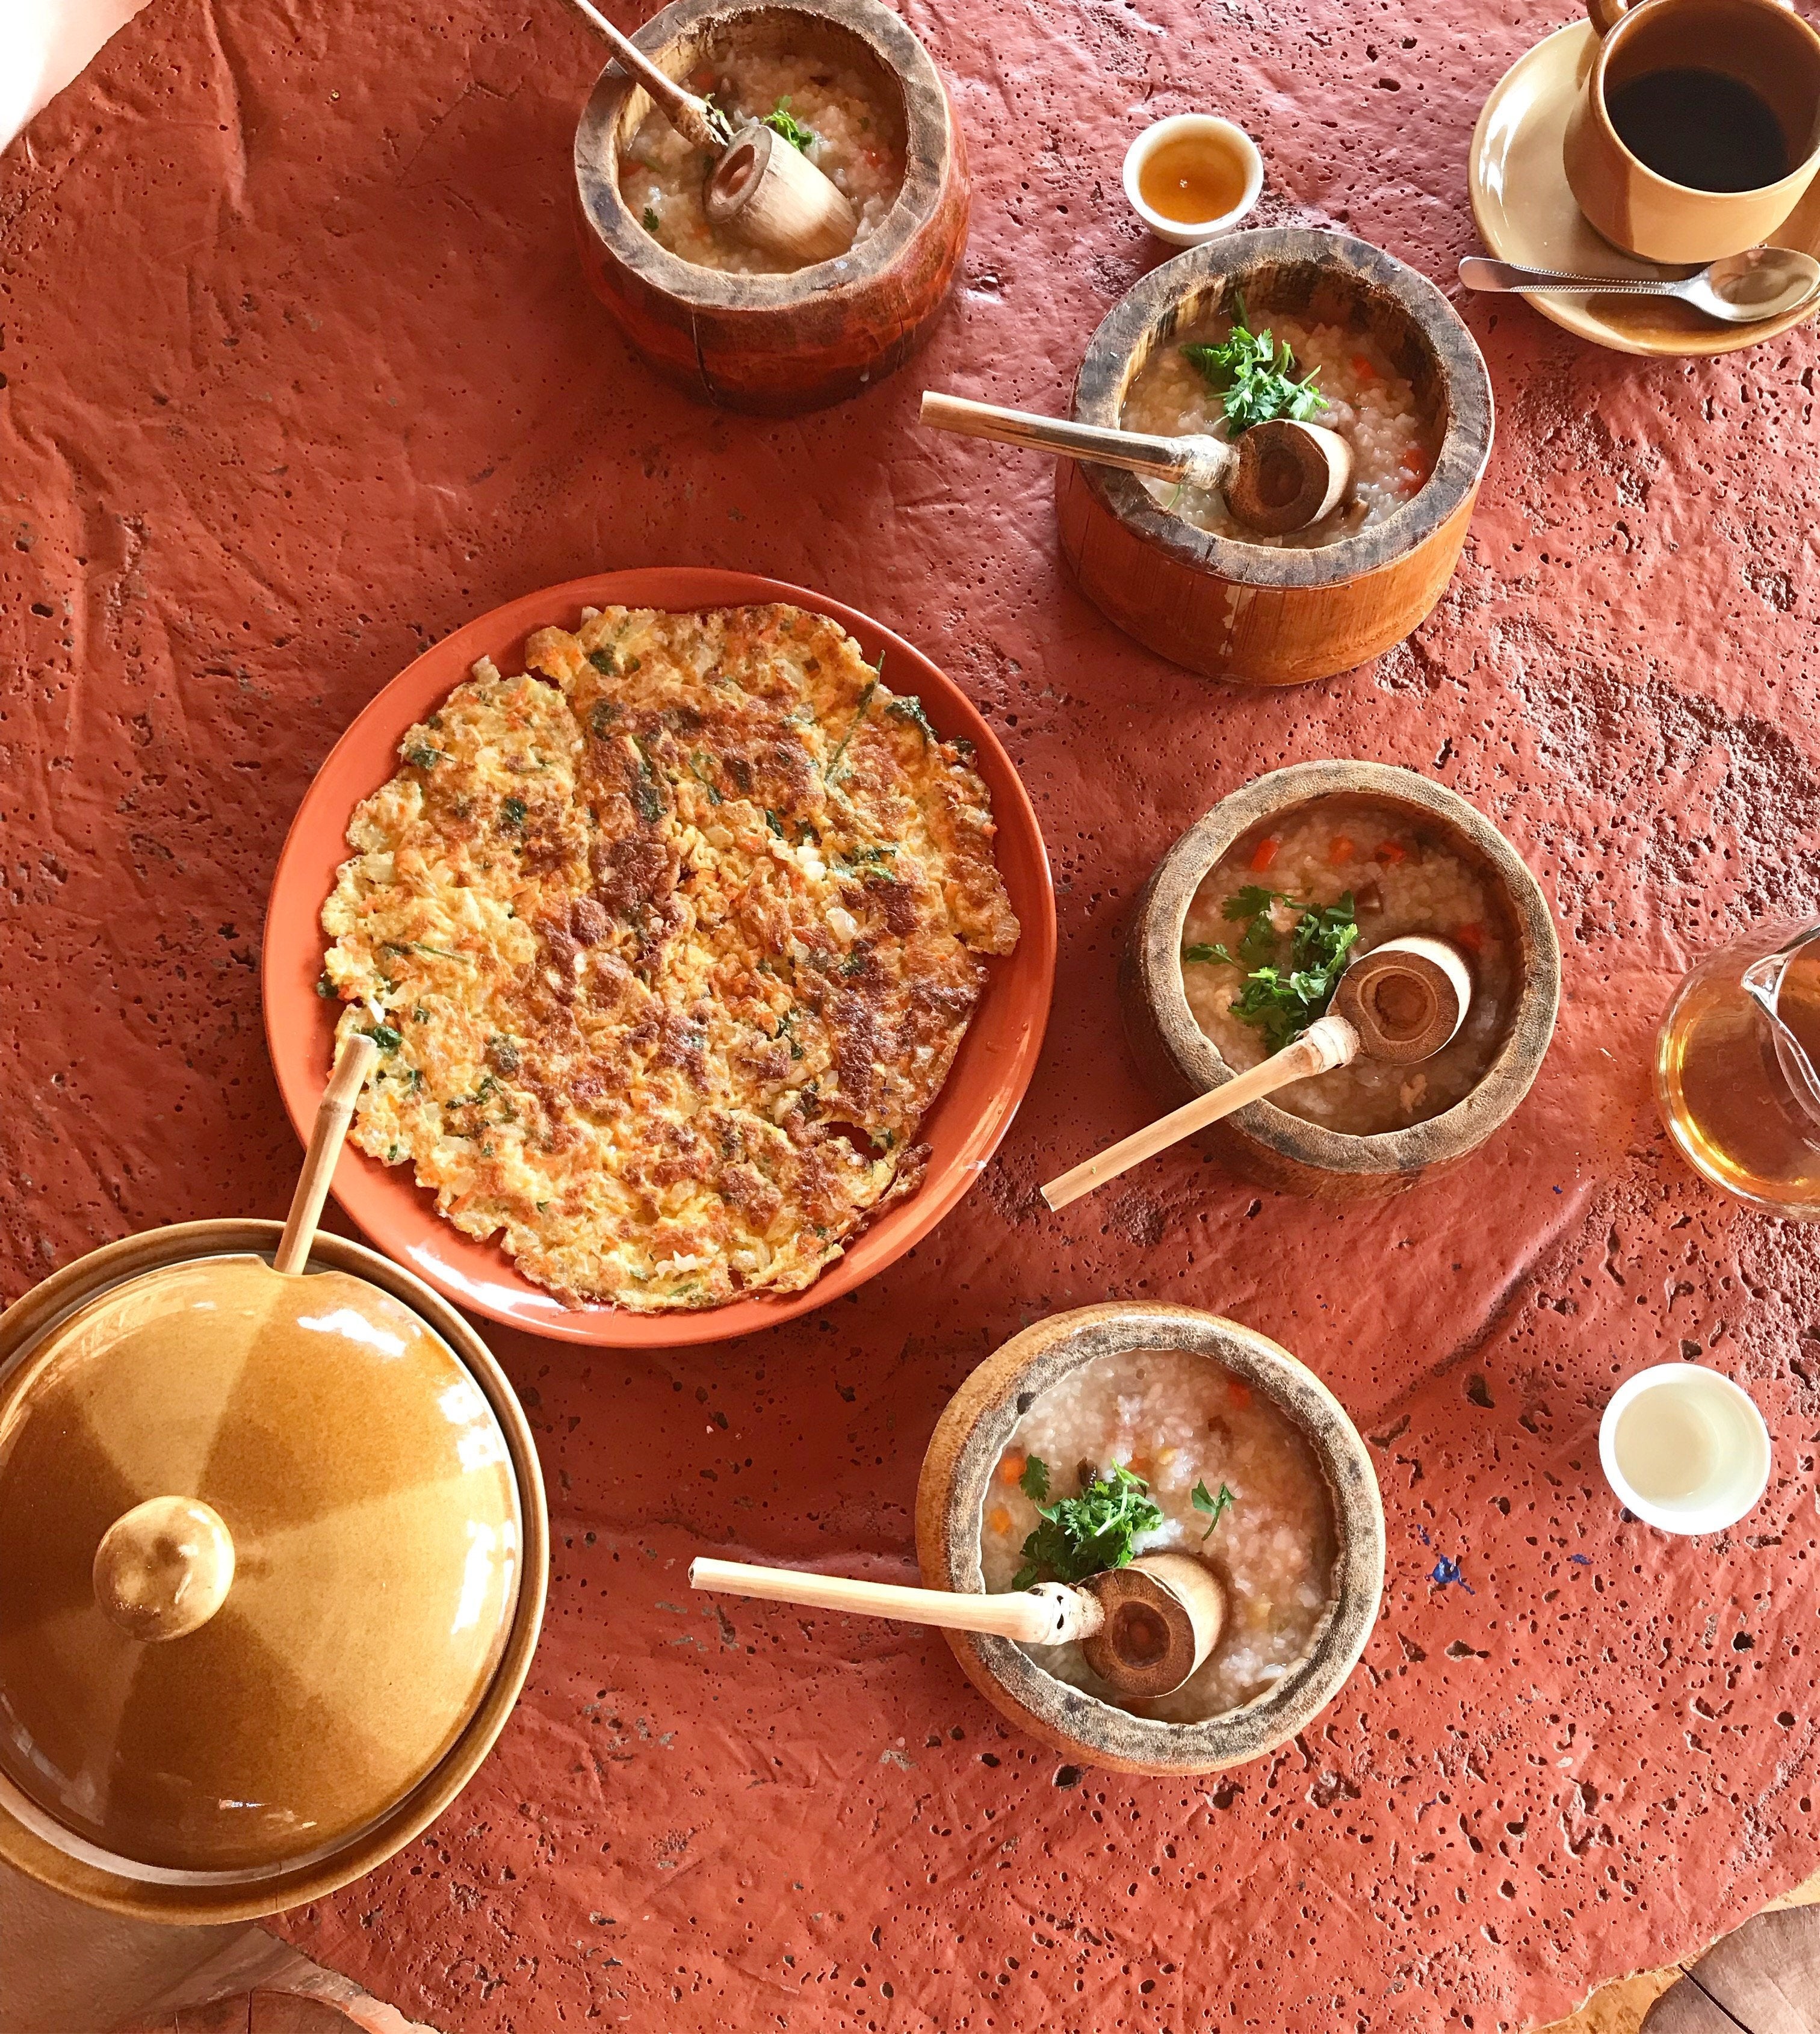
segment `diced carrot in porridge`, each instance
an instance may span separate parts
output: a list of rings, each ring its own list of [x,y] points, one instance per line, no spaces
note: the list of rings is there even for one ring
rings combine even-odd
[[[1401,864],[1409,858],[1408,850],[1402,843],[1394,839],[1388,839],[1379,843],[1375,852],[1375,858],[1381,863],[1390,865]]]
[[[1263,1694],[1308,1653],[1329,1616],[1338,1544],[1333,1502],[1311,1441],[1275,1403],[1211,1358],[1189,1350],[1156,1349],[1098,1357],[1041,1393],[1015,1428],[1012,1449],[1046,1465],[1053,1498],[1075,1496],[1081,1470],[1093,1477],[1094,1464],[1125,1463],[1141,1476],[1163,1522],[1133,1541],[1135,1554],[1168,1549],[1200,1557],[1225,1584],[1229,1606],[1227,1624],[1209,1658],[1181,1689],[1156,1702],[1126,1704],[1140,1713],[1170,1722],[1193,1722],[1225,1713]],[[981,1560],[988,1590],[1008,1589],[1026,1563],[1025,1543],[1041,1522],[1029,1496],[1016,1488],[994,1495],[981,1517]],[[1033,1663],[1056,1677],[1110,1701],[1075,1644],[1030,1649]]]
[[[999,1464],[998,1474],[1000,1480],[1010,1484],[1018,1484],[1025,1472],[1027,1458],[1023,1451],[1014,1449],[1007,1452]]]
[[[1327,858],[1330,865],[1339,866],[1349,862],[1353,859],[1355,850],[1354,843],[1349,836],[1342,834],[1335,835],[1329,844]]]
[[[1255,872],[1261,872],[1271,867],[1279,851],[1280,842],[1274,837],[1266,837],[1257,844],[1251,854],[1249,866]]]

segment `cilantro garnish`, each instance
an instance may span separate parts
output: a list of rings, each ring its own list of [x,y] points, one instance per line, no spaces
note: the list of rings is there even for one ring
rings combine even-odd
[[[1210,1514],[1210,1524],[1202,1539],[1210,1538],[1221,1517],[1236,1501],[1228,1486],[1223,1481],[1216,1497],[1209,1492],[1203,1479],[1198,1480],[1191,1495],[1191,1503],[1196,1510]]]
[[[800,152],[806,152],[816,138],[813,132],[797,121],[789,111],[790,102],[788,97],[781,97],[772,111],[763,117],[761,124],[771,129]]]
[[[1163,1512],[1147,1495],[1147,1484],[1124,1466],[1116,1465],[1105,1474],[1085,1484],[1078,1496],[1038,1507],[1041,1524],[1023,1544],[1024,1565],[1013,1579],[1013,1588],[1026,1588],[1038,1579],[1077,1583],[1095,1574],[1128,1565],[1132,1558],[1135,1538],[1163,1525]]]
[[[1244,985],[1231,1007],[1234,1016],[1262,1030],[1272,1053],[1291,1043],[1325,1013],[1359,934],[1353,893],[1348,891],[1330,907],[1301,904],[1289,897],[1252,884],[1226,899],[1223,914],[1229,921],[1247,923],[1236,952],[1223,943],[1191,944],[1183,949],[1183,960],[1190,963],[1223,963],[1248,971]],[[1280,937],[1269,919],[1271,906],[1280,900],[1300,913],[1289,936],[1288,966],[1281,966]]]
[[[1329,404],[1315,385],[1315,370],[1299,381],[1293,377],[1296,361],[1289,345],[1275,341],[1270,332],[1251,332],[1242,298],[1239,298],[1237,319],[1228,339],[1215,345],[1189,344],[1180,349],[1222,400],[1229,437],[1234,439],[1255,424],[1281,418],[1306,422]]]
[[[658,231],[659,222],[658,214],[653,207],[647,205],[642,213],[641,223],[647,232],[655,236]]]
[[[1019,1487],[1033,1502],[1040,1505],[1048,1499],[1049,1493],[1049,1474],[1047,1465],[1038,1458],[1031,1455],[1026,1460],[1026,1465],[1019,1479]]]

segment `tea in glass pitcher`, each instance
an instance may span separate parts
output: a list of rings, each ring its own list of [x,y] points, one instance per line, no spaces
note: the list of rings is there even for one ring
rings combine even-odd
[[[1797,1219],[1820,1219],[1820,925],[1773,936],[1758,936],[1709,955],[1685,978],[1670,1006],[1658,1036],[1653,1076],[1664,1124],[1686,1158],[1706,1178],[1756,1207]]]

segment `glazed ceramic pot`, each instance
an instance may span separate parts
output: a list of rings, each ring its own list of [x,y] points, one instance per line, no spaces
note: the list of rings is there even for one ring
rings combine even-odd
[[[900,115],[906,141],[905,180],[887,216],[847,253],[786,274],[740,274],[688,262],[665,248],[634,216],[619,189],[619,156],[651,109],[648,96],[613,64],[602,73],[578,126],[574,148],[576,231],[589,285],[638,352],[663,377],[718,407],[782,415],[824,407],[857,394],[904,363],[927,337],[950,291],[966,244],[970,205],[964,141],[944,84],[927,51],[899,16],[877,0],[789,0],[789,4],[738,4],[738,0],[672,0],[632,38],[666,73],[681,79],[727,46],[816,57],[857,70]]]
[[[1158,1774],[1209,1773],[1263,1755],[1306,1728],[1339,1691],[1357,1661],[1375,1619],[1385,1573],[1386,1541],[1381,1498],[1367,1447],[1339,1402],[1314,1374],[1274,1341],[1227,1319],[1175,1305],[1120,1303],[1083,1308],[1041,1320],[1002,1346],[971,1374],[944,1409],[926,1451],[918,1490],[916,1530],[921,1580],[926,1587],[978,1593],[985,1589],[981,1541],[982,1511],[994,1472],[1019,1420],[1040,1395],[1093,1360],[1143,1349],[1178,1349],[1206,1355],[1269,1398],[1307,1438],[1329,1487],[1338,1544],[1330,1607],[1308,1653],[1263,1694],[1242,1707],[1197,1724],[1169,1723],[1116,1708],[1045,1672],[1030,1652],[999,1636],[955,1631],[945,1634],[966,1676],[1010,1722],[1066,1756],[1113,1770]]]
[[[1453,573],[1493,442],[1493,399],[1488,370],[1471,335],[1434,283],[1388,253],[1345,235],[1271,227],[1227,235],[1153,268],[1113,310],[1093,336],[1076,381],[1073,415],[1085,424],[1117,426],[1131,385],[1154,353],[1206,317],[1246,305],[1261,327],[1271,311],[1364,328],[1445,423],[1432,473],[1415,496],[1386,520],[1317,548],[1281,548],[1213,535],[1165,512],[1135,475],[1067,459],[1056,462],[1057,510],[1062,551],[1085,594],[1120,629],[1161,655],[1202,674],[1236,683],[1286,685],[1332,675],[1369,661],[1404,638],[1432,610]]]
[[[1268,774],[1220,801],[1164,855],[1137,903],[1122,957],[1119,985],[1128,1041],[1160,1099],[1171,1108],[1231,1080],[1236,1073],[1200,1028],[1188,1004],[1180,961],[1184,919],[1203,878],[1246,835],[1274,827],[1317,801],[1359,799],[1396,809],[1471,868],[1494,901],[1514,954],[1514,993],[1498,1048],[1484,1075],[1458,1104],[1406,1129],[1364,1136],[1338,1132],[1263,1100],[1238,1110],[1199,1133],[1205,1145],[1242,1176],[1324,1199],[1353,1199],[1397,1192],[1466,1158],[1511,1116],[1537,1078],[1552,1038],[1560,994],[1559,947],[1545,897],[1517,850],[1464,799],[1434,781],[1402,768],[1364,761],[1337,760],[1297,765]]]
[[[278,1223],[198,1222],[125,1239],[67,1267],[0,1316],[0,1859],[81,1901],[142,1918],[189,1922],[245,1920],[320,1897],[381,1863],[442,1812],[474,1772],[502,1726],[527,1672],[542,1610],[548,1526],[533,1438],[506,1379],[463,1318],[409,1274],[355,1243],[318,1235],[307,1274],[285,1278],[269,1267]]]

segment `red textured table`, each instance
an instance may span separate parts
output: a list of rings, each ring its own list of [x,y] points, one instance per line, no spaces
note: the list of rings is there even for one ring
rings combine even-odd
[[[1116,200],[1120,152],[1144,114],[1211,103],[1263,137],[1268,220],[1343,225],[1442,277],[1471,244],[1463,153],[1484,92],[1556,16],[1496,6],[1104,4],[909,9],[955,84],[978,180],[965,281],[926,359],[854,406],[791,423],[716,416],[654,384],[586,298],[567,237],[567,150],[595,56],[551,0],[415,9],[157,0],[0,164],[0,1065],[5,1295],[104,1239],[181,1217],[282,1210],[298,1156],[265,1060],[256,981],[263,898],[291,812],[336,732],[422,645],[506,597],[595,568],[663,561],[746,568],[824,587],[923,644],[981,703],[1025,773],[1055,860],[1063,940],[1056,1015],[1031,1098],[978,1191],[914,1257],[824,1314],[754,1340],[655,1360],[492,1338],[538,1421],[558,1534],[549,1619],[524,1701],[482,1777],[429,1836],[373,1878],[282,1924],[295,1942],[452,2034],[625,2025],[641,2029],[1513,2029],[1565,2010],[1599,1978],[1690,1950],[1818,1865],[1813,1435],[1820,1423],[1820,1251],[1814,1237],[1722,1206],[1668,1150],[1647,1097],[1646,1043],[1687,959],[1758,919],[1819,904],[1820,731],[1814,700],[1816,341],[1807,331],[1716,364],[1643,363],[1584,348],[1520,306],[1466,306],[1499,391],[1502,436],[1458,577],[1432,622],[1372,671],[1275,696],[1215,690],[1117,637],[1072,591],[1056,557],[1048,463],[918,432],[921,385],[1059,408],[1088,332],[1156,253]],[[987,1349],[1038,1314],[1115,1295],[1177,1299],[1226,1312],[1281,1339],[1323,1373],[1372,1439],[1390,1526],[1390,1578],[1365,1662],[1315,1729],[1273,1758],[1199,1785],[1080,1773],[1002,1728],[934,1635],[689,1598],[684,1567],[703,1548],[908,1576],[916,1468],[944,1398]],[[1568,986],[1555,1049],[1529,1102],[1465,1171],[1389,1204],[1337,1210],[1249,1192],[1184,1150],[1058,1218],[1035,1184],[1146,1113],[1119,1041],[1112,976],[1125,915],[1154,857],[1217,796],[1269,767],[1334,753],[1411,764],[1470,797],[1523,847],[1559,909]],[[1621,1373],[1698,1351],[1751,1384],[1776,1436],[1769,1495],[1739,1532],[1692,1544],[1622,1523],[1596,1469],[1597,1411]]]

